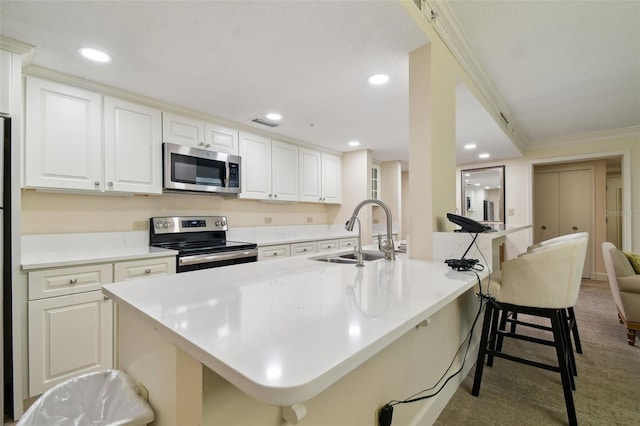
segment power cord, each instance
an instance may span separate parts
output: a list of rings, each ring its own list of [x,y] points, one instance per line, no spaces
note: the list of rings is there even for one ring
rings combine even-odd
[[[449,365],[437,382],[431,387],[420,391],[403,400],[392,400],[385,404],[380,410],[378,414],[378,422],[379,426],[390,426],[392,422],[393,412],[393,406],[400,404],[405,404],[415,402],[434,397],[440,393],[451,379],[460,374],[463,370],[475,327],[480,316],[486,305],[489,296],[483,295],[481,289],[481,281],[477,272],[472,271],[476,276],[480,290],[481,297],[479,299],[480,303],[478,311],[467,335],[457,350]],[[453,365],[461,350],[465,345],[466,341],[466,346],[460,368],[449,376],[438,390],[428,395],[418,396],[426,392],[431,391],[439,385],[445,377]]]

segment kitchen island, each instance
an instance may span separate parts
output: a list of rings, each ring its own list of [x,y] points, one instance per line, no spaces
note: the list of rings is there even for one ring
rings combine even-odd
[[[105,285],[102,292],[117,303],[119,310],[118,365],[148,390],[150,402],[156,414],[155,424],[281,424],[280,416],[310,424],[375,424],[375,411],[389,400],[405,398],[435,383],[443,373],[466,336],[480,305],[475,295],[479,278],[472,272],[454,272],[441,262],[411,260],[401,254],[396,261],[379,260],[366,263],[364,267],[314,260],[317,255],[253,263]],[[398,424],[425,419],[434,419],[462,379],[451,383],[438,400],[404,407],[394,417]],[[474,350],[470,350],[467,359],[473,359]]]

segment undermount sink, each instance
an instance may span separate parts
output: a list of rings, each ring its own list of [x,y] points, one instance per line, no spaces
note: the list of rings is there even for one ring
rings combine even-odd
[[[309,258],[312,260],[334,263],[352,264],[356,264],[357,260],[355,254],[350,251],[350,252],[326,255],[315,257]],[[384,253],[373,251],[363,251],[363,261],[373,261],[385,258],[384,257]]]

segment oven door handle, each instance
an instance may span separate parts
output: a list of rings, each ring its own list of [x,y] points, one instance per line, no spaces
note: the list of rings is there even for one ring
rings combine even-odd
[[[179,264],[182,266],[220,261],[239,259],[253,257],[257,257],[258,252],[257,249],[250,249],[248,250],[244,250],[211,254],[198,255],[179,257]]]

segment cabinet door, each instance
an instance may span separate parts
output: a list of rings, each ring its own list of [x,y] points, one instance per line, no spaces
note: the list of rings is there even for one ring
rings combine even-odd
[[[290,256],[290,244],[284,244],[282,245],[278,245],[258,247],[258,260],[260,261],[264,260],[277,259]]]
[[[92,190],[102,190],[102,98],[100,94],[69,86],[32,77],[26,78],[25,175],[25,182],[28,187]]]
[[[28,302],[29,356],[29,396],[38,395],[55,385],[74,376],[104,369],[112,368],[112,321],[113,303],[102,295],[101,291],[97,291],[73,295],[55,297]]]
[[[11,114],[11,95],[13,91],[12,88],[12,53],[4,50],[0,50],[0,113]]]
[[[234,155],[238,155],[239,151],[238,140],[238,132],[237,130],[220,126],[209,123],[205,123],[205,148],[215,151]]]
[[[176,256],[170,257],[138,260],[122,262],[118,262],[114,264],[114,282],[122,281],[159,275],[172,274],[176,273]]]
[[[204,121],[167,112],[162,112],[162,138],[164,142],[168,142],[183,145],[201,148],[205,148],[204,127]]]
[[[135,103],[111,97],[105,96],[104,103],[105,147],[104,151],[105,163],[105,191],[162,194],[161,112],[156,109]]]
[[[299,148],[299,201],[316,202],[320,202],[322,197],[321,194],[321,177],[322,173],[321,166],[321,152],[304,148]]]
[[[337,156],[324,153],[322,153],[322,201],[329,203],[341,203],[341,158]]]
[[[241,170],[241,198],[259,199],[268,200],[273,198],[271,175],[271,141],[266,138],[242,132],[240,134],[240,155],[242,159]]]
[[[538,243],[559,235],[558,222],[559,211],[558,208],[558,172],[545,172],[543,173],[535,173],[534,178],[533,204],[534,210],[533,237],[533,242]]]
[[[298,201],[298,146],[277,141],[272,141],[272,161],[271,165],[272,175],[272,185],[273,199],[283,201]]]

